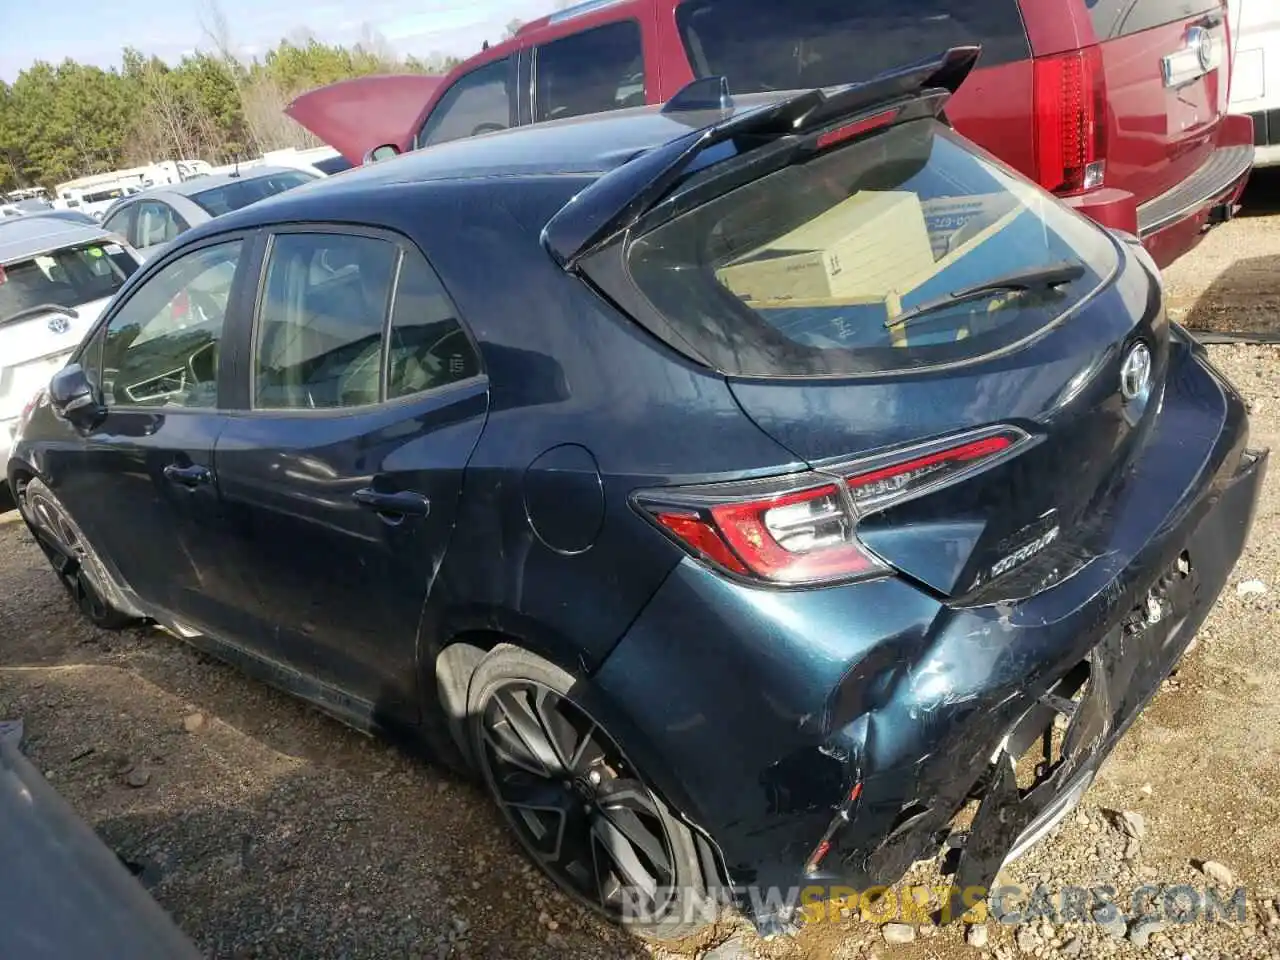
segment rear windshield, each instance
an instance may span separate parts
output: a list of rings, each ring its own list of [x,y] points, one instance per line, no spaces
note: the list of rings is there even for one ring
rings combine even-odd
[[[725,373],[753,376],[813,376],[869,373],[968,360],[1014,344],[1050,324],[1109,277],[1118,263],[1115,244],[1105,233],[1008,169],[973,153],[948,128],[930,119],[905,123],[870,138],[786,168],[727,193],[652,230],[630,244],[628,262],[633,281],[679,336]],[[1021,273],[1028,290],[976,291],[972,288]],[[1035,275],[1060,278],[1037,285]],[[972,295],[950,303],[960,290]]]
[[[982,44],[981,67],[1029,58],[1029,47],[1017,0],[805,0],[685,0],[677,9],[678,28],[691,66],[697,76],[725,76],[734,94],[832,86],[864,79],[936,54],[955,45]]]
[[[290,171],[276,174],[241,179],[191,195],[191,199],[212,216],[216,216],[240,209],[253,203],[316,179],[314,175],[299,171]]]
[[[136,261],[116,243],[94,243],[55,251],[0,266],[0,323],[17,314],[38,306],[76,307],[113,295],[137,267]]]

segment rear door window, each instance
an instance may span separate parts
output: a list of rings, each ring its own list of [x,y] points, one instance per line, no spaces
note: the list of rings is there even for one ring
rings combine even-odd
[[[1143,31],[1154,27],[1215,13],[1219,14],[1223,12],[1220,0],[1085,0],[1098,40],[1103,41]]]
[[[264,411],[361,407],[429,391],[479,375],[480,360],[435,272],[418,251],[374,236],[310,232],[279,235],[273,238],[255,336],[254,407]]]
[[[389,336],[387,399],[394,399],[442,387],[478,375],[480,368],[479,358],[457,315],[456,310],[433,270],[421,256],[407,251],[402,261],[396,285]]]
[[[373,237],[341,234],[300,233],[275,236],[267,263],[264,293],[257,324],[255,351],[255,406],[260,409],[301,409],[354,407],[379,402],[381,393],[384,329],[399,250],[394,243]]]
[[[130,235],[130,221],[137,204],[126,204],[103,221],[103,229],[117,234],[126,239],[136,247],[136,238]]]
[[[136,239],[133,244],[140,249],[172,241],[189,227],[185,220],[169,204],[159,201],[150,200],[136,202],[135,231]]]
[[[908,123],[765,176],[660,225],[632,243],[627,254],[632,279],[667,324],[700,355],[726,373],[756,376],[813,376],[870,373],[965,361],[1011,346],[1055,322],[1113,272],[1119,260],[1113,241],[1101,230],[1025,180],[972,153],[953,132],[931,119]],[[1027,281],[1028,290],[972,289],[1019,274],[1064,277],[1055,283]],[[952,301],[954,295],[969,289],[976,295]]]
[[[624,107],[643,106],[645,101],[645,84],[641,30],[637,21],[628,19],[587,30],[538,46],[535,55],[536,120],[542,121],[603,112]]]
[[[810,0],[799,4],[786,0],[685,0],[676,9],[678,29],[695,76],[725,76],[733,93],[749,93],[830,86],[861,80],[941,52],[955,45],[982,44],[981,66],[987,67],[1030,57],[1029,46],[1017,0]]]
[[[457,79],[432,110],[419,134],[418,146],[426,146],[508,128],[514,125],[514,72],[511,57],[476,68]]]

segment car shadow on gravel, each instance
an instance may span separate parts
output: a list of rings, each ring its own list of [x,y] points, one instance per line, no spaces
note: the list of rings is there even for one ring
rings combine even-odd
[[[1241,207],[1237,217],[1268,217],[1280,212],[1280,167],[1254,170],[1240,202]]]
[[[539,957],[648,958],[647,947],[565,897],[528,862],[486,794],[476,785],[412,752],[355,732],[306,705],[153,628],[100,632],[81,620],[14,512],[0,514],[0,716],[22,717],[27,734],[22,749],[210,957],[352,958]]]
[[[1215,335],[1232,340],[1280,342],[1280,254],[1238,259],[1214,280],[1179,320],[1192,332],[1209,334],[1202,339],[1212,340]]]

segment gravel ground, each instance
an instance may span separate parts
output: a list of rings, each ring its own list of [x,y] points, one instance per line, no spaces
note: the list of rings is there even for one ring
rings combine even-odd
[[[1280,958],[1280,923],[1269,906],[1280,871],[1280,668],[1273,647],[1280,630],[1280,498],[1274,473],[1268,482],[1250,545],[1195,648],[1100,773],[1080,809],[1048,840],[1010,868],[1005,880],[1026,887],[1113,884],[1123,905],[1142,884],[1206,886],[1200,864],[1208,859],[1219,883],[1248,887],[1247,922],[1171,924],[1162,930],[1087,923],[985,924],[986,947],[966,946],[962,926],[887,928],[856,918],[810,925],[794,937],[763,942],[732,919],[690,943],[656,946],[629,939],[568,902],[528,867],[477,787],[357,734],[156,631],[97,632],[78,619],[14,512],[0,508],[0,717],[25,719],[25,751],[211,957],[364,958],[437,957],[679,957],[850,960],[854,958],[1105,957]],[[1249,192],[1249,214],[1215,231],[1166,276],[1172,311],[1217,329],[1259,329],[1280,314],[1280,178],[1269,178]],[[1280,347],[1211,347],[1213,358],[1251,400],[1255,443],[1280,448]]]

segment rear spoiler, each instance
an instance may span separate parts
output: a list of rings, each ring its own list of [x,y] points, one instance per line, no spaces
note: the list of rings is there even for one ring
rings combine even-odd
[[[832,88],[803,90],[764,106],[735,113],[727,82],[722,76],[693,80],[663,107],[663,113],[698,125],[692,132],[642,154],[601,177],[555,215],[544,228],[541,242],[567,271],[582,259],[634,225],[641,217],[663,199],[701,153],[718,144],[744,136],[765,141],[813,133],[838,122],[856,119],[861,115],[922,99],[932,99],[935,114],[966,79],[980,56],[980,46],[953,47],[940,56],[890,71],[868,80]]]

